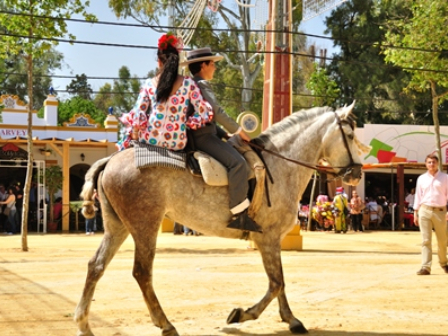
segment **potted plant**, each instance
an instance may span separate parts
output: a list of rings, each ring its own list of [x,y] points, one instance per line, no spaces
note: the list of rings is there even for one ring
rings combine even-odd
[[[52,154],[52,150],[50,149],[44,148],[46,149],[40,149],[40,153],[45,156],[50,156]]]
[[[55,193],[62,188],[63,176],[61,167],[57,165],[49,167],[45,168],[45,184],[48,191],[49,197],[49,204],[50,208],[49,211],[49,215],[48,230],[53,232],[57,230],[58,223],[54,217],[54,211]]]

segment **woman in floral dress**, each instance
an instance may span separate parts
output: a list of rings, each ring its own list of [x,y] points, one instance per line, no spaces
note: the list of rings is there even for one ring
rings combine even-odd
[[[212,120],[213,116],[213,110],[209,103],[204,100],[197,85],[191,77],[178,75],[179,61],[179,53],[182,49],[182,42],[171,33],[167,33],[159,39],[157,53],[159,70],[157,76],[146,80],[141,90],[134,108],[129,113],[125,113],[120,119],[126,129],[124,137],[117,144],[119,151],[128,148],[132,139],[141,142],[173,150],[182,150],[185,146],[187,141],[186,128],[195,129],[200,128]],[[187,112],[190,101],[194,108],[194,114],[187,118]]]

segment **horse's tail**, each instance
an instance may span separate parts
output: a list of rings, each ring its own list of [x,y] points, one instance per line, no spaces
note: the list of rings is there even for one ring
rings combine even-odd
[[[84,217],[89,219],[95,217],[94,202],[94,195],[97,188],[97,183],[99,174],[103,171],[111,156],[104,158],[99,160],[94,163],[87,172],[85,176],[85,182],[79,197],[84,200],[83,204],[82,213]]]

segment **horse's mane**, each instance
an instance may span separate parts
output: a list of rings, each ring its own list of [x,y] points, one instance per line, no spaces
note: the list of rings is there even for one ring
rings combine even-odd
[[[295,132],[300,131],[306,129],[309,124],[318,117],[326,112],[333,111],[333,109],[329,107],[317,107],[306,110],[304,109],[293,113],[289,116],[283,119],[270,127],[261,134],[258,139],[265,143],[269,141],[272,137],[278,134],[284,134],[285,132],[289,132],[291,128],[296,127]]]

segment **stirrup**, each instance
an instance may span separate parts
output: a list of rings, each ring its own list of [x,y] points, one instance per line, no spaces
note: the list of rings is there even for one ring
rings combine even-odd
[[[227,228],[237,229],[245,231],[249,231],[261,233],[263,232],[261,226],[260,226],[254,221],[250,218],[247,212],[247,210],[246,210],[242,212],[233,217],[231,222],[227,225]]]

